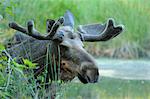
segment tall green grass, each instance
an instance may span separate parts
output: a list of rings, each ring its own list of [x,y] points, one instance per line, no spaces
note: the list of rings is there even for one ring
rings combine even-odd
[[[149,24],[150,18],[149,8],[150,1],[146,0],[56,0],[58,1],[52,0],[9,0],[14,3],[9,3],[8,0],[4,0],[8,2],[3,6],[3,10],[1,9],[2,12],[6,12],[4,15],[6,20],[10,20],[11,21],[13,20],[23,25],[25,25],[28,20],[32,19],[35,21],[37,29],[42,32],[45,32],[45,29],[46,19],[50,18],[52,19],[56,19],[61,16],[63,15],[66,10],[69,10],[74,14],[75,18],[76,26],[80,24],[99,23],[104,23],[110,17],[115,19],[118,24],[124,24],[125,26],[125,31],[119,36],[113,40],[108,42],[108,43],[112,43],[110,45],[115,46],[123,44],[127,42],[135,42],[139,44],[142,44],[145,40],[149,40],[149,32],[150,22]],[[10,10],[7,11],[7,6],[11,9],[13,11],[10,13],[6,13]]]

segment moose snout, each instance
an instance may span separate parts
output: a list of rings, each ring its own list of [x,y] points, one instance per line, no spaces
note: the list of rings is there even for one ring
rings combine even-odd
[[[81,82],[85,84],[88,83],[94,83],[98,82],[99,76],[98,68],[94,67],[91,67],[87,68],[83,68],[81,72],[79,74],[78,72],[78,77]]]
[[[97,71],[99,70],[93,70],[89,71],[89,69],[86,73],[87,78],[86,76],[86,78],[89,83],[94,83],[98,82],[99,74]]]

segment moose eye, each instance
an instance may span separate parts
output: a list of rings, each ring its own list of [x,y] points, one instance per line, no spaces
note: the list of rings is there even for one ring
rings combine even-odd
[[[71,35],[70,39],[74,39],[73,35],[72,37]]]
[[[76,37],[76,35],[72,34],[70,37],[70,39],[75,39]]]

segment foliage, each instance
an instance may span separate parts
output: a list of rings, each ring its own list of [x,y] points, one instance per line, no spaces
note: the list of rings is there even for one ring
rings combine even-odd
[[[30,68],[35,69],[37,64],[35,63],[33,63],[27,59],[23,59],[24,65],[26,65],[26,67]]]
[[[27,59],[23,59],[23,63],[25,64],[19,64],[14,61],[16,61],[15,58],[13,60],[11,57],[7,52],[6,50],[2,48],[0,54],[0,91],[0,98],[20,98],[18,99],[27,98],[36,98],[34,97],[41,98],[46,98],[51,97],[51,89],[48,93],[45,89],[45,85],[48,85],[52,82],[51,81],[46,83],[47,74],[47,70],[44,70],[40,75],[35,78],[34,71],[34,69],[37,69],[38,65],[39,64],[33,63]],[[51,83],[57,84],[55,85],[55,89],[57,90],[57,95],[61,96],[60,95],[60,90],[59,85],[61,82],[59,79],[54,82]],[[49,58],[51,57],[51,53],[49,52],[47,52],[47,56],[48,58],[46,62],[48,62],[48,64],[51,64]],[[54,68],[55,66],[54,74],[53,76],[57,78],[56,76],[58,76],[56,72],[56,64],[54,61]],[[49,65],[46,66],[46,67],[47,68]],[[50,49],[49,50],[50,52]]]
[[[35,93],[31,92],[33,91],[33,84],[35,87],[35,83],[29,83],[28,79],[29,79],[31,76],[33,80],[33,76],[34,75],[30,74],[29,78],[27,78],[23,71],[27,68],[25,67],[27,66],[23,65],[17,63],[8,56],[8,58],[1,53],[0,54],[1,58],[0,59],[0,87],[1,91],[0,92],[0,98],[10,98],[17,97],[19,98],[26,97],[28,94],[30,97]],[[33,81],[35,81],[34,79]],[[21,97],[20,96],[21,93]],[[24,91],[25,90],[27,91]]]

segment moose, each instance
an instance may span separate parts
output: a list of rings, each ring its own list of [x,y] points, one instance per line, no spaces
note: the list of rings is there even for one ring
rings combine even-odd
[[[37,76],[44,70],[47,69],[47,74],[46,79],[47,83],[49,80],[53,81],[59,79],[65,82],[70,81],[77,76],[81,82],[85,84],[88,83],[94,83],[98,82],[99,74],[98,68],[96,62],[95,62],[93,57],[84,49],[84,45],[83,42],[90,42],[107,41],[115,37],[120,34],[123,30],[123,25],[115,25],[114,19],[110,18],[109,18],[106,23],[102,24],[96,23],[98,24],[79,25],[77,29],[75,31],[74,29],[75,27],[74,18],[73,14],[69,11],[66,11],[64,15],[57,20],[49,19],[47,19],[46,26],[46,31],[47,33],[45,35],[36,30],[34,26],[34,22],[31,20],[27,22],[27,26],[25,27],[24,27],[20,25],[15,22],[11,22],[9,23],[9,27],[16,30],[21,32],[15,34],[12,40],[11,44],[7,44],[7,48],[6,49],[7,53],[9,53],[11,57],[16,59],[16,62],[21,63],[23,63],[23,59],[28,59],[32,61],[33,63],[37,63],[39,67],[34,70],[34,75]]]

